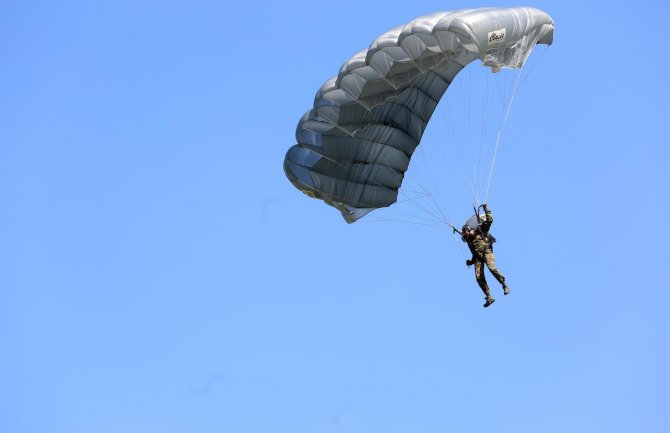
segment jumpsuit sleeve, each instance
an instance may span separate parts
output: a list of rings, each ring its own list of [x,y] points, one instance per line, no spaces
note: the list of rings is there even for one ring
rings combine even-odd
[[[471,243],[468,243],[468,247],[471,253],[471,256],[470,261],[474,263],[476,256],[477,256],[474,248]]]
[[[484,220],[481,224],[481,229],[484,234],[488,234],[491,225],[493,221],[493,217],[491,211],[486,209],[485,214]]]

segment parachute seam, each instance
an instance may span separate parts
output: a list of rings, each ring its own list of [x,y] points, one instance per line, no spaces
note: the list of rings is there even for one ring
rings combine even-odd
[[[409,165],[410,158],[401,150],[383,143],[372,141],[368,141],[366,142],[375,145],[380,146],[376,153],[380,154],[387,147],[397,152],[407,158],[407,165]],[[336,162],[336,159],[331,156],[325,155],[325,153],[316,149],[324,149],[317,146],[311,145],[309,144],[297,143],[302,147],[326,159],[331,159]],[[350,157],[352,158],[346,158],[347,161],[351,161],[363,164],[377,164],[373,159],[373,161],[365,160],[358,158]],[[402,169],[399,169],[390,165],[386,166],[402,175],[403,172]],[[354,139],[358,141],[364,141],[359,139]]]

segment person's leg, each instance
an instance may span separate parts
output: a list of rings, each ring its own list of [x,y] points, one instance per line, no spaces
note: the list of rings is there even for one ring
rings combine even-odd
[[[487,283],[485,278],[484,271],[484,262],[480,260],[475,260],[474,267],[476,280],[481,289],[484,293],[486,298],[486,302],[483,307],[487,307],[492,304],[495,300],[491,294]]]
[[[489,250],[485,253],[484,257],[486,265],[491,273],[496,279],[503,287],[504,293],[506,296],[510,292],[509,288],[505,282],[505,278],[497,268],[495,264],[495,257],[493,252]]]

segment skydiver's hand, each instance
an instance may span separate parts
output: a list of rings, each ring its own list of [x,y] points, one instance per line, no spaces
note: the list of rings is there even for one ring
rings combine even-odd
[[[488,210],[488,207],[486,203],[485,203],[481,205],[483,206],[482,207],[485,211]]]
[[[466,260],[466,264],[469,268],[473,263],[473,261],[471,259],[468,259]]]

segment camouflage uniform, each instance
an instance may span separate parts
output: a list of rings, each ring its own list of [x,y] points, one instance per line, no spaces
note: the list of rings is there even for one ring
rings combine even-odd
[[[506,295],[509,291],[505,283],[505,278],[495,266],[495,257],[492,248],[492,244],[489,232],[490,227],[493,221],[493,217],[489,209],[485,209],[485,215],[477,230],[474,237],[467,240],[468,246],[472,254],[472,258],[470,262],[474,265],[476,280],[488,300],[492,298],[484,273],[484,265],[486,265],[491,273],[502,286]]]

